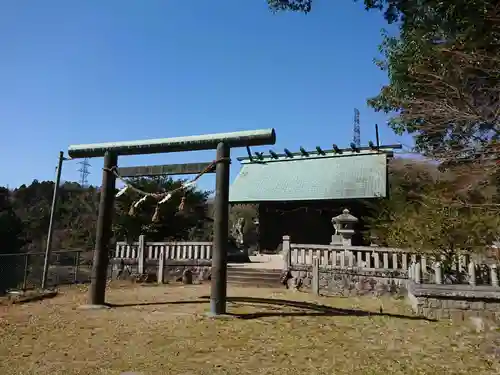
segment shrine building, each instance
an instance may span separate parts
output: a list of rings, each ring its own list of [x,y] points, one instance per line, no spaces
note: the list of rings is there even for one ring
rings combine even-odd
[[[248,157],[237,158],[241,163],[241,170],[231,186],[229,200],[232,205],[258,204],[259,239],[259,248],[265,250],[277,250],[283,235],[290,235],[294,243],[315,244],[330,244],[334,232],[332,218],[342,213],[347,208],[351,214],[359,219],[356,230],[357,234],[352,240],[353,245],[363,244],[361,232],[364,228],[363,217],[369,215],[369,201],[388,197],[388,158],[393,157],[393,151],[402,145],[375,146],[370,142],[369,146],[356,148],[353,143],[350,148],[341,149],[334,145],[332,150],[324,150],[317,146],[315,151],[307,151],[301,147],[299,152],[290,152],[287,148],[282,155],[270,150],[269,154],[257,153],[252,154],[248,148]]]

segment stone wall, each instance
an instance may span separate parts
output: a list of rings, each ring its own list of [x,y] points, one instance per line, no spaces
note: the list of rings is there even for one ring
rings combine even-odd
[[[407,272],[400,270],[370,269],[332,267],[320,267],[319,274],[319,286],[321,294],[336,296],[369,295],[404,295],[406,291],[407,277]],[[313,266],[302,266],[294,265],[291,269],[291,274],[293,278],[290,281],[291,284],[307,289],[312,288],[313,270]]]
[[[192,273],[194,283],[210,280],[212,264],[210,260],[165,260],[164,266],[163,283],[179,281],[186,270],[190,270]],[[137,275],[138,263],[137,259],[111,259],[112,269],[111,278],[116,279],[125,280],[129,279],[131,280],[136,279]],[[145,273],[150,281],[157,281],[159,261],[149,259],[145,261]]]
[[[183,265],[182,261],[169,261],[165,263],[163,279],[163,283],[173,282],[177,281],[181,281],[184,272],[188,270],[191,271],[194,283],[201,283],[210,280],[211,276],[211,261],[200,261],[195,264],[192,262],[185,262]]]
[[[471,317],[480,317],[496,321],[500,321],[500,288],[491,286],[451,285],[421,284],[412,283],[408,284],[408,300],[414,312],[418,315],[433,319],[449,319],[461,321]]]

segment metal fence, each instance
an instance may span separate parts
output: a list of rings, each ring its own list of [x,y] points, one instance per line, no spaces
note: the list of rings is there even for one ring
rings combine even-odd
[[[0,254],[0,290],[13,289],[17,289],[26,290],[40,288],[41,286],[45,253],[41,252],[35,252],[31,253]],[[61,285],[90,282],[93,251],[89,250],[62,250],[52,252],[50,257],[47,278],[47,286],[50,287]]]

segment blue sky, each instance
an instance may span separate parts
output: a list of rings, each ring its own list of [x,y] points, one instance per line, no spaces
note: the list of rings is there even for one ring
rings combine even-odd
[[[333,143],[347,147],[352,139],[353,107],[361,111],[361,143],[374,139],[374,124],[379,123],[382,143],[412,143],[408,137],[397,137],[386,127],[386,116],[374,112],[366,106],[366,98],[376,94],[387,78],[373,63],[381,37],[380,30],[387,26],[378,12],[365,12],[362,4],[349,1],[317,1],[310,15],[288,13],[274,14],[268,11],[265,1],[203,0],[92,0],[80,1],[52,0],[6,1],[0,3],[0,86],[1,166],[0,185],[15,187],[35,180],[53,179],[58,152],[72,144],[157,138],[275,127],[277,134],[275,150],[322,147],[327,148]],[[122,157],[119,166],[162,164],[212,160],[215,152],[204,152]],[[62,180],[79,180],[78,163],[71,161],[64,164]],[[102,159],[91,159],[89,183],[98,184],[101,177]],[[200,183],[202,188],[212,189],[213,177],[206,177]],[[238,173],[238,163],[232,163],[232,179]],[[244,156],[245,149],[235,149],[232,156]]]

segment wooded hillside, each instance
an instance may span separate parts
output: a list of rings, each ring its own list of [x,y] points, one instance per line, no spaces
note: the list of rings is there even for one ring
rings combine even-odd
[[[160,208],[157,220],[153,221],[157,202],[153,199],[147,200],[131,214],[130,209],[140,196],[129,192],[115,199],[115,217],[113,223],[114,238],[120,241],[124,240],[137,241],[139,235],[144,234],[151,241],[174,240],[212,240],[212,203],[207,192],[192,188],[186,195],[176,194]],[[44,252],[49,223],[54,184],[49,181],[40,182],[35,179],[29,186],[23,185],[13,191],[0,187],[0,253],[6,254],[20,252]],[[83,187],[76,183],[66,182],[61,187],[55,217],[55,227],[53,241],[53,249],[93,249],[99,200],[99,189],[95,187]],[[148,192],[170,191],[179,186],[182,182],[168,178],[144,178],[132,180],[134,186]],[[245,231],[250,242],[255,242],[253,219],[257,213],[250,207],[234,207],[230,216],[231,222],[237,216],[245,216],[246,222]],[[180,207],[182,197],[186,198],[184,208]]]
[[[377,237],[380,244],[398,247],[407,247],[423,251],[451,252],[458,247],[474,251],[481,251],[498,238],[499,220],[495,206],[500,200],[496,178],[475,184],[471,175],[448,170],[441,171],[437,163],[410,159],[394,158],[389,165],[390,197],[371,204],[372,212],[368,213],[369,235]],[[113,224],[115,240],[136,241],[142,233],[151,241],[174,240],[212,240],[212,210],[208,192],[193,189],[185,197],[184,209],[179,209],[183,195],[179,193],[161,207],[157,221],[153,221],[157,202],[153,199],[145,201],[131,216],[130,208],[139,197],[128,192],[115,200],[116,213]],[[23,185],[14,190],[0,189],[0,240],[2,245],[0,253],[31,252],[44,252],[49,223],[53,186],[52,182],[40,182],[35,180],[29,186]],[[94,187],[82,187],[76,183],[63,183],[56,212],[53,249],[93,249],[99,198],[99,190]],[[231,209],[230,219],[233,223],[237,217],[245,217],[245,238],[252,247],[257,241],[256,229],[253,220],[258,215],[254,206],[236,206]],[[170,178],[136,179],[133,184],[148,192],[170,191],[182,183]]]

